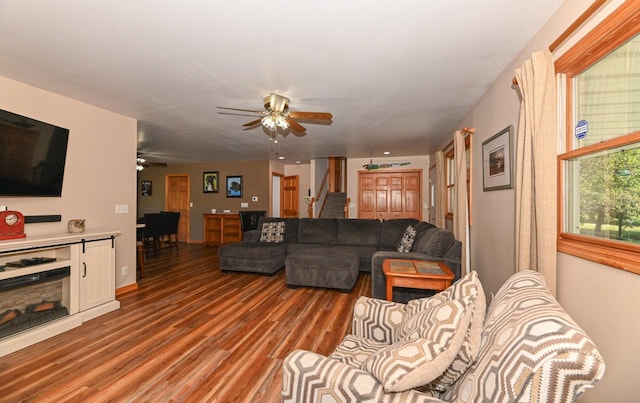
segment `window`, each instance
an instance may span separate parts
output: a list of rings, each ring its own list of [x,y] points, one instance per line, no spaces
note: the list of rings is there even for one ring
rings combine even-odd
[[[638,20],[639,11],[629,9],[635,2],[627,2],[587,35],[556,62],[556,70],[560,77],[563,101],[567,151],[559,156],[560,184],[563,190],[560,194],[559,209],[560,224],[558,242],[559,251],[640,274],[640,24]]]
[[[453,143],[446,147],[450,149],[444,152],[445,164],[445,182],[446,206],[446,219],[453,220],[453,216],[455,208],[455,161]],[[465,141],[465,152],[467,172],[467,197],[469,205],[469,223],[471,223],[471,212],[470,208],[471,192],[470,188],[471,178],[471,136],[466,134]]]

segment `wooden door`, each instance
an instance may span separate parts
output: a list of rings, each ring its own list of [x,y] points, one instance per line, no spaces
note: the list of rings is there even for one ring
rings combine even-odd
[[[167,175],[165,178],[165,210],[170,211],[176,211],[180,212],[180,217],[178,229],[178,242],[188,242],[190,238],[190,182],[189,174],[177,174],[175,175]]]
[[[298,174],[294,176],[284,176],[282,184],[283,191],[282,206],[282,217],[298,217],[299,211],[299,179]]]
[[[359,173],[359,206],[358,217],[372,219],[412,218],[421,219],[421,209],[422,179],[421,170],[404,170],[400,171],[369,172],[365,171]]]

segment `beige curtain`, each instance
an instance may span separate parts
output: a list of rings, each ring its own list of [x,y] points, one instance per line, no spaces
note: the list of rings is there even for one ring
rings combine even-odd
[[[441,151],[437,151],[435,155],[436,184],[435,189],[436,194],[435,207],[435,225],[439,228],[445,228],[446,202],[445,187],[444,164],[444,153]]]
[[[462,131],[456,131],[454,135],[455,180],[455,204],[453,214],[453,228],[454,236],[462,243],[461,264],[461,275],[464,276],[467,272],[469,266],[468,257],[469,259],[468,218],[468,212],[467,177],[467,168],[465,142],[465,136]]]
[[[533,54],[531,59],[525,62],[515,73],[521,95],[521,106],[517,136],[516,171],[516,262],[518,271],[530,269],[540,272],[544,275],[549,287],[554,295],[556,286],[557,186],[557,166],[556,91],[554,65],[551,53],[546,50]]]

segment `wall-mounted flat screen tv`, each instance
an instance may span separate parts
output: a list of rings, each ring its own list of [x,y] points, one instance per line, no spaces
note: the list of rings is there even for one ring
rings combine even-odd
[[[2,110],[0,110],[0,196],[16,196],[29,197],[33,196],[50,197],[61,197],[69,133],[67,129]]]

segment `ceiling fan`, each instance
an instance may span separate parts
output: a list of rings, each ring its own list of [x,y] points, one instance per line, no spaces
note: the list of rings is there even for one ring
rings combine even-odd
[[[140,171],[147,167],[154,166],[166,167],[168,165],[165,163],[157,162],[153,162],[147,161],[147,160],[143,154],[138,153],[137,156],[136,164],[136,168],[139,172]]]
[[[264,98],[264,103],[265,111],[261,111],[224,107],[216,107],[219,109],[257,113],[263,116],[260,118],[244,124],[243,127],[252,127],[261,124],[268,129],[274,132],[279,128],[283,130],[291,129],[297,133],[305,133],[307,129],[294,119],[313,120],[332,120],[332,114],[327,112],[312,112],[290,111],[289,106],[290,99],[284,96],[274,93],[272,93]]]

